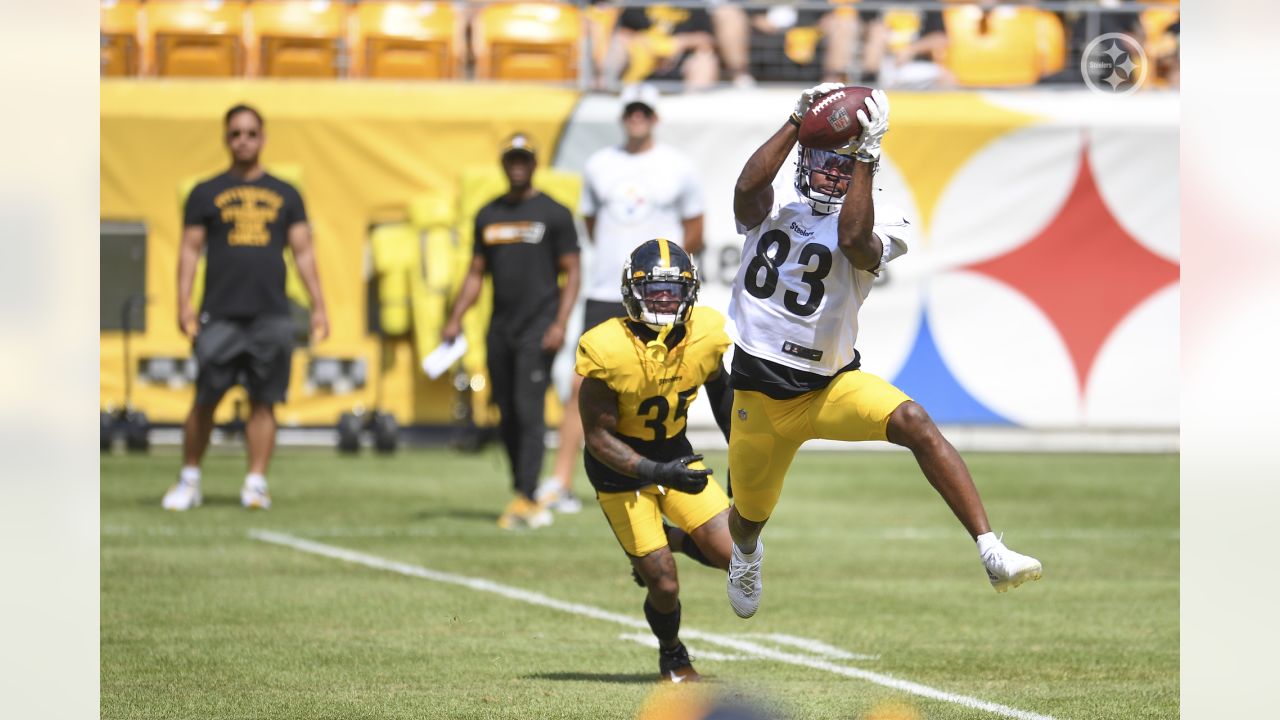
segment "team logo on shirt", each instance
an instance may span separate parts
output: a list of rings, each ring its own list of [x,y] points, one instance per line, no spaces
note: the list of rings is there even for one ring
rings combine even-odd
[[[654,209],[654,202],[648,189],[640,184],[632,181],[626,181],[611,188],[607,196],[607,210],[619,223],[627,225],[638,223],[650,215]]]
[[[531,244],[537,244],[541,242],[546,232],[546,226],[543,222],[529,221],[494,223],[484,227],[482,240],[485,245],[499,245],[520,243]]]
[[[220,209],[222,222],[233,225],[228,236],[228,244],[232,246],[267,246],[271,238],[267,225],[276,220],[284,201],[280,195],[270,189],[248,185],[243,185],[226,189],[214,198],[214,204]]]

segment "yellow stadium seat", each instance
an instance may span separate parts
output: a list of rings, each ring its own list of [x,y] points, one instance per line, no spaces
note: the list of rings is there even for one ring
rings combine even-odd
[[[1037,50],[1040,61],[1040,76],[1061,72],[1065,68],[1066,58],[1066,43],[1065,30],[1060,19],[1055,13],[1047,11],[1038,11],[1036,19],[1036,32]]]
[[[455,77],[458,67],[457,56],[462,45],[461,26],[451,4],[443,2],[366,2],[360,3],[351,19],[351,75],[359,77],[406,79],[439,79]]]
[[[244,23],[245,3],[236,1],[214,2],[201,0],[173,1],[160,0],[146,3],[143,13],[147,41],[144,45],[144,73],[162,76],[201,77],[228,77],[244,74],[244,52],[242,38]]]
[[[473,43],[475,50],[476,77],[482,79],[567,81],[577,78],[579,54],[579,42],[583,34],[581,14],[575,6],[548,2],[489,4],[479,11],[473,24]]]
[[[138,17],[140,4],[135,0],[103,0],[100,7],[101,74],[105,76],[131,76],[139,73]]]
[[[887,48],[894,53],[899,52],[908,46],[918,38],[922,27],[922,16],[918,11],[910,10],[885,10],[882,16],[883,21],[888,31]]]
[[[1139,15],[1139,19],[1148,43],[1152,42],[1160,38],[1173,23],[1179,20],[1180,13],[1177,9],[1154,8],[1142,11]]]
[[[1032,85],[1039,79],[1042,64],[1037,38],[1038,11],[1032,9],[1000,6],[991,9],[984,19],[984,10],[974,6],[943,9],[944,20],[948,37],[947,66],[959,85],[970,87],[1003,87]]]
[[[256,74],[264,77],[333,78],[340,76],[345,57],[341,52],[347,15],[347,4],[339,0],[278,0],[267,2],[255,2],[250,6],[252,51],[251,56]]]

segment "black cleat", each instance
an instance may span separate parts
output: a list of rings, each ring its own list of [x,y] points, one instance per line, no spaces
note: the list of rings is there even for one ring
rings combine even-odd
[[[692,666],[688,652],[682,642],[678,642],[672,649],[660,649],[660,672],[663,682],[669,682],[675,684],[686,682],[698,682],[703,678]]]

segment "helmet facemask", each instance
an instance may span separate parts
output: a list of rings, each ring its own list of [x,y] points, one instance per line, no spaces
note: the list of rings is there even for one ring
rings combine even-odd
[[[697,285],[695,280],[682,276],[678,268],[653,268],[647,276],[627,283],[624,304],[631,319],[646,325],[655,331],[660,331],[665,327],[680,325],[687,321],[696,301]]]
[[[849,187],[856,161],[854,157],[831,151],[800,146],[797,160],[794,184],[795,188],[802,198],[819,214],[829,214],[839,211]],[[829,182],[830,187],[817,188],[811,183],[814,172],[824,176]],[[833,187],[842,183],[844,190]]]

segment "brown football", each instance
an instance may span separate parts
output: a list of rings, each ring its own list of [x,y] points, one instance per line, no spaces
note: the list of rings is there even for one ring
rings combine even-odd
[[[871,96],[872,88],[858,86],[846,86],[817,98],[801,120],[799,131],[799,144],[806,147],[829,150],[845,146],[857,140],[863,129],[857,117],[858,110],[866,111],[865,99]]]

